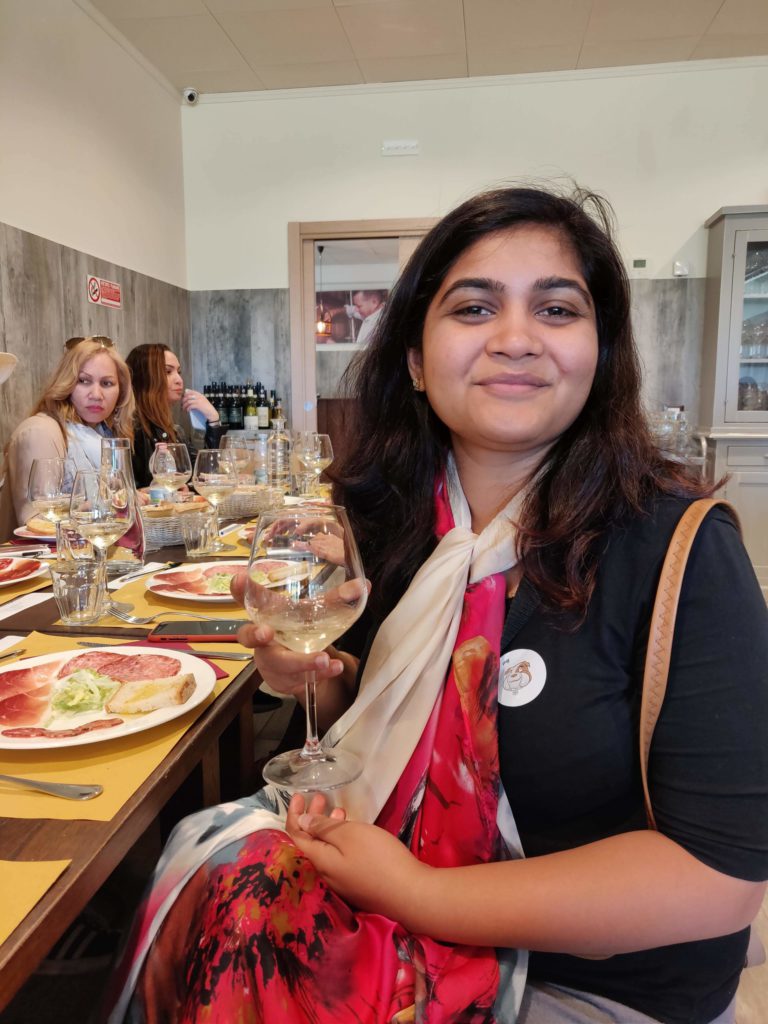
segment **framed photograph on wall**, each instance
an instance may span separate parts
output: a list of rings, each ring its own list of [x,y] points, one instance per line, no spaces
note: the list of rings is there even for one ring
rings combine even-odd
[[[389,289],[350,289],[344,290],[325,290],[316,292],[316,310],[315,337],[317,349],[348,347],[358,349],[366,345],[382,314],[389,294]]]

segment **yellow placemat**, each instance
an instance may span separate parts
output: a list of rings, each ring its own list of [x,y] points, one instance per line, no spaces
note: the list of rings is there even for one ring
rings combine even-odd
[[[51,578],[49,573],[46,572],[29,580],[20,582],[11,586],[4,587],[0,589],[0,606],[5,604],[19,597],[51,586]]]
[[[0,787],[0,816],[29,819],[48,818],[67,820],[79,819],[109,821],[166,756],[187,729],[248,663],[216,661],[227,676],[217,680],[212,695],[200,705],[177,719],[139,733],[70,748],[19,751],[0,750],[0,773],[52,781],[101,784],[105,790],[100,796],[86,802],[74,802],[34,792]],[[79,649],[76,639],[32,633],[26,641],[27,657]],[[228,644],[232,651],[246,651],[238,644]],[[195,649],[205,654],[205,645],[197,644]]]
[[[148,590],[145,586],[152,576],[145,576],[130,583],[109,594],[117,601],[124,602],[133,606],[131,614],[138,616],[147,616],[162,612],[172,612],[174,615],[164,615],[160,621],[178,621],[191,618],[198,614],[224,619],[242,619],[244,623],[247,619],[244,607],[235,601],[217,602],[184,601],[156,594]],[[133,629],[133,625],[110,615],[105,615],[95,625],[115,627],[116,631],[122,628]]]
[[[4,942],[69,865],[70,860],[35,862],[2,860],[0,864],[0,945]]]

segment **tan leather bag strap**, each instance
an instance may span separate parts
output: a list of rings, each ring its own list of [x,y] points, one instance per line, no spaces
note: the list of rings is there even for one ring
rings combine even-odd
[[[709,511],[717,505],[728,509],[738,526],[738,515],[727,501],[716,499],[698,499],[686,509],[673,534],[662,568],[650,623],[642,690],[639,727],[640,763],[646,815],[649,828],[656,829],[648,782],[648,761],[652,737],[666,691],[677,610],[687,561],[697,532]]]

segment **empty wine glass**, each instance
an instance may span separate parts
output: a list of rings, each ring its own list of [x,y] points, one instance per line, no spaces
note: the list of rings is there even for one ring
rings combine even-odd
[[[66,518],[69,513],[70,500],[75,474],[75,468],[72,460],[62,457],[34,459],[31,466],[28,484],[28,498],[37,514],[54,524]]]
[[[70,520],[80,534],[91,542],[104,571],[106,581],[106,567],[107,549],[131,528],[136,512],[129,484],[122,471],[104,467],[100,472],[79,470],[74,479],[70,504]],[[112,603],[107,596],[106,611],[111,610]]]
[[[361,558],[344,509],[338,506],[304,506],[291,511],[263,512],[252,545],[245,591],[245,608],[252,621],[272,627],[276,641],[291,650],[305,654],[319,653],[341,636],[361,614],[367,601],[367,588]],[[335,789],[356,779],[363,769],[358,757],[341,749],[323,749],[318,738],[315,670],[305,673],[307,737],[303,749],[285,752],[271,759],[264,768],[264,778],[283,789],[302,791]]]
[[[152,483],[159,487],[172,492],[171,500],[175,500],[177,491],[190,480],[192,473],[192,465],[187,445],[182,443],[174,443],[158,442],[148,464],[152,477]]]
[[[234,492],[238,484],[236,463],[229,451],[222,449],[201,449],[197,454],[192,481],[195,490],[207,500],[214,510],[215,532],[216,539],[211,550],[224,551],[232,545],[223,544],[219,539],[218,508],[223,501]]]
[[[220,441],[221,449],[227,451],[235,462],[236,471],[239,488],[255,485],[255,478],[256,464],[254,447],[246,438],[226,435]]]

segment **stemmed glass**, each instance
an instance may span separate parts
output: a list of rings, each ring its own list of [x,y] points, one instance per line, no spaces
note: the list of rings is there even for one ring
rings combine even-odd
[[[214,532],[215,540],[211,550],[224,551],[231,546],[222,543],[219,539],[218,506],[235,491],[238,483],[236,463],[229,451],[220,449],[201,449],[197,454],[192,480],[195,490],[205,498],[212,507],[215,527]]]
[[[152,476],[152,483],[164,489],[174,492],[170,500],[176,500],[176,492],[190,480],[192,473],[192,465],[187,445],[182,443],[171,443],[159,442],[150,458],[148,466]]]
[[[239,488],[255,485],[255,452],[253,446],[247,439],[225,435],[220,442],[221,450],[227,451],[235,463],[237,478]]]
[[[302,432],[294,442],[293,455],[295,467],[301,493],[317,493],[319,480],[323,472],[333,460],[333,452],[332,443],[329,435],[312,432]]]
[[[80,471],[75,475],[70,504],[70,520],[78,532],[92,543],[97,558],[102,564],[103,578],[106,582],[106,553],[108,548],[132,527],[135,516],[135,506],[129,485],[122,471],[105,467],[100,472],[90,471]],[[106,611],[112,610],[112,603],[107,594]]]
[[[252,621],[272,627],[276,641],[291,650],[304,654],[319,653],[341,636],[361,614],[367,601],[367,586],[360,555],[344,509],[339,506],[305,506],[294,510],[265,512],[261,516],[252,546],[245,591],[245,608]],[[318,737],[315,670],[305,673],[307,737],[303,749],[289,751],[272,758],[264,768],[264,779],[283,789],[302,791],[335,789],[356,779],[363,769],[358,757],[345,750],[322,748]]]
[[[37,514],[54,524],[66,518],[69,512],[70,500],[75,474],[74,464],[71,459],[54,457],[33,459],[28,482],[28,498]]]

